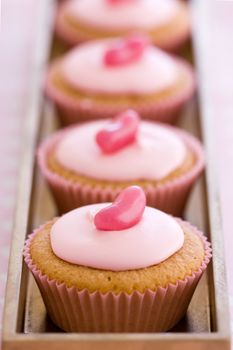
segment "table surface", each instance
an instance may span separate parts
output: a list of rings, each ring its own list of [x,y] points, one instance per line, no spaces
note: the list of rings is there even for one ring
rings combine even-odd
[[[20,155],[20,151],[22,143],[22,126],[26,109],[28,96],[30,89],[30,80],[28,67],[32,63],[33,55],[35,31],[34,25],[37,14],[38,0],[8,0],[2,3],[2,34],[0,38],[1,53],[0,58],[0,75],[1,79],[0,90],[0,113],[2,121],[0,131],[0,157],[1,161],[0,174],[0,293],[0,321],[3,308],[6,278],[14,211]],[[209,2],[209,9],[206,20],[208,38],[206,42],[208,55],[206,59],[205,78],[208,82],[208,93],[207,97],[213,106],[212,126],[214,133],[216,160],[216,166],[218,172],[223,223],[230,303],[231,310],[233,315],[233,274],[232,229],[233,187],[232,183],[233,175],[233,115],[233,42],[231,38],[233,34],[233,0],[204,0]],[[232,318],[232,331],[233,329],[233,316]]]

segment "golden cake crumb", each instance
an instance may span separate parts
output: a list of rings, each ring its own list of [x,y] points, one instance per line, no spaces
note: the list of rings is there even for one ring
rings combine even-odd
[[[113,104],[119,107],[131,106],[133,108],[139,109],[143,106],[166,101],[167,99],[171,99],[180,94],[184,91],[190,86],[190,75],[183,63],[177,63],[178,72],[176,80],[172,85],[160,91],[154,93],[138,95],[136,94],[112,94],[96,93],[86,92],[81,89],[79,90],[75,88],[68,84],[66,80],[62,77],[61,70],[62,72],[61,66],[64,59],[60,59],[52,68],[50,72],[50,78],[54,86],[61,92],[66,96],[75,101],[80,103],[88,97],[96,105],[100,104],[111,105]]]

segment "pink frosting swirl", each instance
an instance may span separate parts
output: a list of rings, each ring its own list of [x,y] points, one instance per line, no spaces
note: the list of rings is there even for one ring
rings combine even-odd
[[[107,0],[74,0],[67,3],[66,12],[67,13],[81,23],[95,27],[103,28],[107,29],[124,30],[136,29],[147,30],[161,26],[170,21],[178,13],[180,5],[179,1],[175,0],[145,0],[127,1],[120,3],[122,4],[114,5],[110,4]]]
[[[51,243],[52,249],[55,255],[64,260],[71,263],[101,269],[119,271],[137,269],[143,268],[160,263],[175,253],[183,246],[184,238],[184,234],[182,229],[175,219],[168,215],[156,209],[150,207],[146,207],[141,220],[134,226],[121,231],[105,231],[97,230],[93,222],[93,218],[99,210],[110,204],[108,203],[90,205],[76,209],[60,217],[54,224],[51,230]]]
[[[168,54],[155,47],[149,45],[144,51],[140,58],[126,65],[114,66],[107,66],[104,61],[104,57],[106,52],[116,39],[106,39],[97,41],[85,43],[75,48],[65,56],[61,65],[61,74],[66,82],[75,89],[90,92],[113,94],[132,93],[138,95],[143,94],[154,93],[168,88],[173,85],[177,78],[179,70],[176,61]]]
[[[62,166],[79,174],[90,177],[95,179],[120,181],[141,179],[152,180],[160,180],[168,175],[182,164],[186,156],[186,147],[182,141],[175,133],[159,124],[143,121],[139,125],[136,141],[132,143],[112,154],[104,154],[101,150],[96,142],[96,134],[108,124],[109,120],[98,120],[80,125],[67,132],[60,142],[56,145],[55,156],[57,160]]]

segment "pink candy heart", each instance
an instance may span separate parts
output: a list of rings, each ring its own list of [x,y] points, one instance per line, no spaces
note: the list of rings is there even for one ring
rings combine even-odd
[[[135,225],[140,221],[146,206],[146,197],[144,192],[141,187],[137,186],[130,186],[121,192],[115,200],[111,205],[101,210],[95,215],[94,220],[95,227],[99,230],[104,230],[108,231],[123,230],[131,227]]]
[[[96,141],[99,147],[101,148],[102,152],[107,154],[116,152],[117,151],[134,142],[135,141],[140,121],[140,118],[136,111],[132,110],[127,110],[119,115],[103,129],[98,132],[96,136]]]
[[[145,49],[149,43],[148,37],[141,34],[137,34],[121,40],[116,41],[105,53],[104,58],[104,62],[106,66],[121,66],[135,61],[139,59],[142,55]]]

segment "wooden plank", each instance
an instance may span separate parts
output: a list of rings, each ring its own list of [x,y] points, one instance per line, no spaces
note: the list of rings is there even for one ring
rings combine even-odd
[[[213,326],[226,335],[226,338],[230,339],[229,303],[228,302],[226,275],[224,253],[224,247],[220,203],[216,163],[212,125],[212,118],[213,114],[211,101],[207,98],[209,89],[208,82],[205,78],[205,73],[208,69],[208,61],[204,58],[208,57],[206,50],[206,43],[209,37],[209,29],[207,23],[210,1],[196,0],[193,4],[192,9],[194,29],[194,44],[196,55],[196,62],[199,85],[200,106],[202,116],[201,121],[206,152],[206,174],[208,201],[209,218],[210,222],[211,241],[214,254],[213,264],[214,286],[215,293],[210,293],[213,315]]]
[[[19,331],[23,315],[24,301],[19,305],[18,303],[20,296],[25,294],[26,276],[23,267],[22,251],[27,230],[30,204],[31,190],[33,175],[35,153],[35,149],[37,138],[42,100],[42,85],[44,69],[47,61],[51,36],[51,16],[54,3],[52,1],[40,0],[38,18],[38,22],[34,24],[37,28],[36,45],[33,62],[29,69],[31,69],[31,86],[28,106],[24,121],[24,130],[23,134],[24,140],[24,145],[21,160],[16,208],[13,238],[10,257],[5,302],[3,330],[3,339],[7,336],[15,334],[15,330]],[[24,282],[21,287],[21,277]]]

